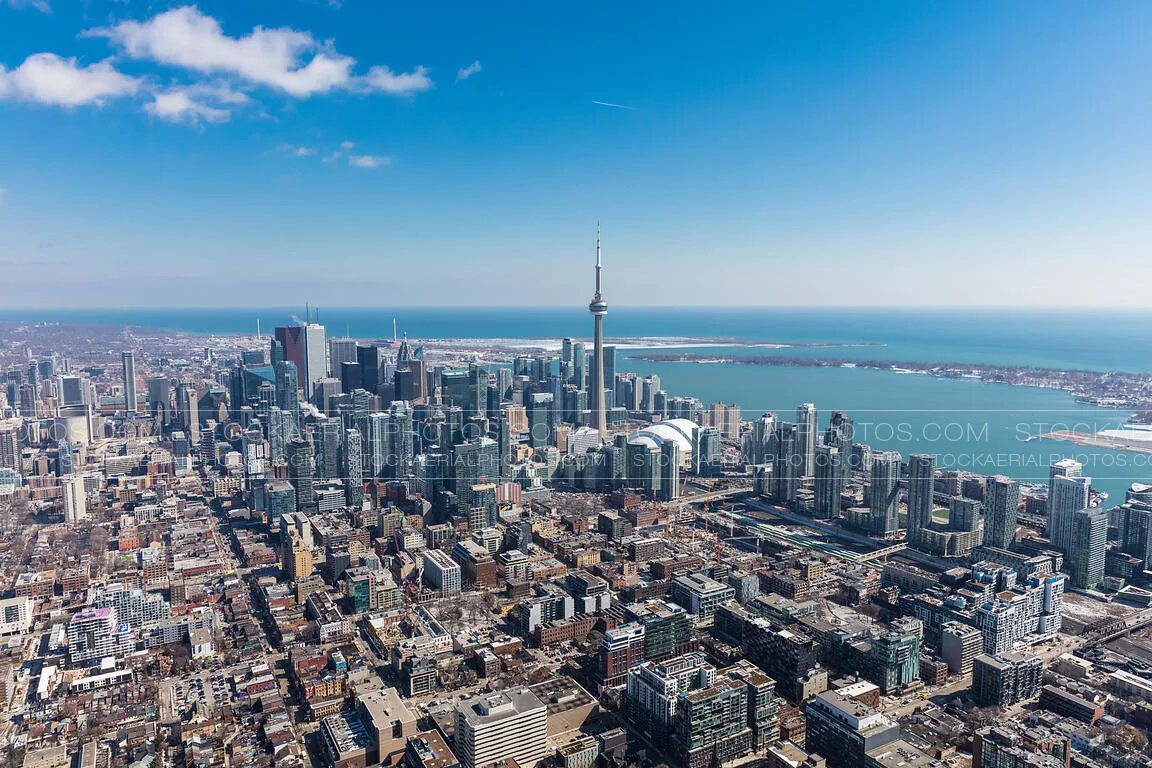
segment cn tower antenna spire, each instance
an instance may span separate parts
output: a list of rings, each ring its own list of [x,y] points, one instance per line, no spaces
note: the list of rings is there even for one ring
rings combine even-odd
[[[595,297],[600,298],[602,294],[602,289],[601,274],[602,270],[601,257],[601,248],[600,225],[597,221],[596,252]]]

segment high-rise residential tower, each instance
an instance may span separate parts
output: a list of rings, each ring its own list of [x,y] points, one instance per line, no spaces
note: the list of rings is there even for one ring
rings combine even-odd
[[[1072,577],[1071,582],[1072,586],[1079,589],[1096,589],[1105,574],[1105,567],[1108,523],[1107,514],[1104,510],[1097,508],[1086,508],[1071,514],[1069,539],[1071,545],[1068,552]]]
[[[935,455],[914,454],[909,457],[908,467],[907,514],[908,543],[918,549],[924,540],[924,532],[930,529],[932,521]]]
[[[873,456],[870,477],[869,499],[870,514],[874,532],[886,536],[894,536],[899,530],[898,504],[899,500],[899,477],[902,458],[898,451],[884,451]]]
[[[1015,539],[1017,523],[1017,510],[1020,498],[1019,483],[1005,476],[995,476],[988,480],[985,495],[985,520],[983,538],[983,546],[1004,549],[1008,549]]]
[[[1047,535],[1052,546],[1067,555],[1071,554],[1072,540],[1073,516],[1089,506],[1091,478],[1081,476],[1057,475],[1052,478],[1048,497]]]
[[[803,461],[800,474],[806,478],[815,474],[815,467],[814,463],[817,443],[817,409],[813,403],[803,403],[797,407],[796,418]],[[844,446],[837,442],[832,446],[837,448],[842,460],[844,457]]]
[[[123,385],[125,400],[125,414],[135,413],[137,405],[136,374],[134,352],[130,351],[123,351],[121,356],[122,360]]]
[[[595,294],[588,308],[594,319],[594,346],[591,377],[592,392],[589,401],[591,408],[591,426],[604,436],[606,429],[606,419],[603,344],[603,319],[607,312],[607,305],[602,295],[600,237],[599,226],[597,226],[595,281]]]

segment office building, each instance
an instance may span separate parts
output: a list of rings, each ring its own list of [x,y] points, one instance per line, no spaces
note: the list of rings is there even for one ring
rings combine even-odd
[[[358,363],[357,350],[357,343],[353,338],[333,338],[328,341],[328,349],[329,369],[334,375],[341,371],[343,363]],[[355,388],[360,388],[363,383],[357,380]]]
[[[326,330],[324,326],[316,323],[308,323],[303,328],[303,377],[301,382],[306,393],[312,393],[319,381],[328,377],[327,349]]]
[[[297,510],[305,512],[316,510],[316,497],[314,484],[315,470],[312,444],[300,438],[293,438],[286,446],[286,457],[288,468],[288,478],[296,492],[297,504]]]
[[[462,766],[466,768],[482,768],[512,760],[521,768],[533,768],[548,755],[547,738],[547,707],[527,687],[469,697],[456,704],[454,734],[455,750]]]
[[[692,617],[682,606],[660,599],[652,599],[644,602],[626,604],[625,611],[627,621],[641,626],[643,630],[642,636],[643,660],[660,660],[685,653],[692,644]]]
[[[867,704],[834,691],[826,691],[817,695],[805,705],[805,748],[824,757],[829,768],[857,768],[864,765],[866,753],[899,739],[900,728],[897,723]]]
[[[462,579],[460,565],[442,550],[434,549],[426,549],[423,553],[423,579],[425,584],[439,591],[444,596],[458,594],[462,588]]]
[[[670,587],[670,597],[694,616],[698,625],[708,624],[712,622],[717,607],[735,597],[735,589],[700,573],[693,573],[679,576],[672,580]]]

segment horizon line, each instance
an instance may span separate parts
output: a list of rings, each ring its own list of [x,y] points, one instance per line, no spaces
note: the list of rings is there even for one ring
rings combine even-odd
[[[1073,307],[1051,304],[1025,306],[1011,305],[975,305],[953,304],[921,305],[841,305],[833,306],[814,304],[794,305],[692,304],[624,304],[613,308],[613,313],[636,310],[815,311],[829,312],[848,311],[870,311],[910,313],[928,311],[1011,312],[1050,312],[1073,313],[1081,311],[1092,311],[1152,313],[1152,307],[1136,305],[1077,305]],[[294,304],[270,304],[257,306],[222,305],[117,306],[51,307],[39,306],[7,307],[0,310],[0,317],[26,312],[39,313],[64,312],[113,312],[240,311],[259,312],[275,310],[295,310],[301,308]],[[406,304],[380,305],[340,304],[318,305],[310,302],[317,310],[374,310],[378,311],[427,310],[465,311],[482,310],[518,310],[529,311],[548,310],[586,312],[586,307],[581,305],[531,304]]]

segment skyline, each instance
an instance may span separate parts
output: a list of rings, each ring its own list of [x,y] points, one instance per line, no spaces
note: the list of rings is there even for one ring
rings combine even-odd
[[[454,13],[320,2],[137,5],[95,1],[84,6],[0,1],[0,142],[0,303],[7,307],[319,306],[539,306],[580,304],[598,218],[618,306],[1140,306],[1152,275],[1131,267],[1152,244],[1143,216],[1151,164],[1143,81],[1152,59],[1136,32],[1152,20],[1152,8],[1132,2],[1091,9],[1071,3],[921,8],[905,3],[829,3],[802,9],[748,3],[659,14],[650,6],[576,11],[457,8]],[[544,269],[548,277],[525,291],[508,292],[509,277]]]

